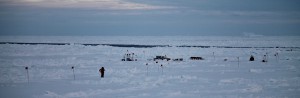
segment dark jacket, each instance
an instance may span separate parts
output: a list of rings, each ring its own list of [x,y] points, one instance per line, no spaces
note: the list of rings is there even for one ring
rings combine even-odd
[[[105,70],[103,66],[100,70],[99,68],[99,72],[101,73],[104,73]]]

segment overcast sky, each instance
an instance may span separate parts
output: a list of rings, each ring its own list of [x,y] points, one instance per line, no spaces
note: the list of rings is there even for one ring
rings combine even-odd
[[[135,35],[142,36],[146,35],[163,36],[173,35],[178,36],[182,35],[193,36],[195,35],[204,36],[210,35],[215,36],[240,36],[252,34],[256,35],[275,36],[283,36],[281,35],[291,36],[295,35],[300,36],[300,0],[0,0],[0,35],[34,35],[83,36],[93,36],[97,35],[102,36],[109,36],[114,35],[128,36]]]

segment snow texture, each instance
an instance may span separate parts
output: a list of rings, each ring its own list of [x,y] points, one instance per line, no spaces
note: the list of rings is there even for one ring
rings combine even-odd
[[[166,36],[160,37],[149,36],[133,37],[124,36],[104,37],[75,37],[61,36],[43,37],[29,36],[17,37],[12,36],[8,37],[0,37],[0,42],[44,43],[72,43],[68,45],[40,45],[0,44],[0,97],[3,98],[101,98],[300,98],[300,48],[300,37],[267,37],[263,36],[253,37],[186,37],[174,36],[170,37]],[[144,45],[168,45],[171,47],[151,47],[147,48],[117,47],[104,45],[92,46],[79,45],[78,43],[91,44],[121,44]],[[183,61],[165,61],[159,60],[157,64],[152,58],[159,55],[166,56],[172,59],[179,58],[183,58]],[[138,61],[121,61],[125,53],[135,53],[134,57]],[[190,46],[230,46],[236,48],[212,47],[207,48],[199,47],[174,47],[183,45]],[[100,79],[99,68],[105,67],[105,77]],[[199,56],[204,58],[204,60],[189,60],[190,56]],[[249,61],[250,55],[255,56],[255,61]],[[268,62],[261,62],[265,54]],[[237,48],[239,47],[260,47],[258,48]],[[71,68],[74,65],[74,74]],[[28,70],[24,69],[28,66]],[[73,76],[75,73],[75,81]],[[275,56],[276,52],[279,55]]]

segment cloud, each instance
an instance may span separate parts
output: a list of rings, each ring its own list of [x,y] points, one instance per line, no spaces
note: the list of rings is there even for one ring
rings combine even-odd
[[[11,5],[19,5],[36,6],[40,7],[57,8],[89,8],[96,9],[115,10],[142,10],[161,9],[169,9],[173,7],[167,6],[158,6],[147,4],[138,3],[121,0],[3,0],[0,2],[4,2]]]

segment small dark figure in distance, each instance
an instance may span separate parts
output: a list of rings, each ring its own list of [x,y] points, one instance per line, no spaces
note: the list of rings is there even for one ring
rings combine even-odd
[[[265,54],[262,61],[263,62],[267,62],[267,58]]]
[[[227,61],[229,59],[225,58],[224,61]]]
[[[103,66],[100,70],[99,68],[100,75],[101,73],[101,78],[104,78],[104,72],[105,70]]]
[[[254,61],[254,57],[255,56],[251,55],[249,61]]]

